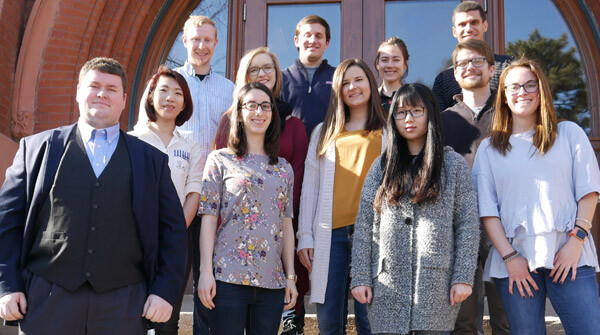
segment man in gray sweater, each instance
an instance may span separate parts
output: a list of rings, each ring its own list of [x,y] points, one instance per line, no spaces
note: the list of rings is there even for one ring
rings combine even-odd
[[[454,66],[454,76],[461,89],[462,93],[454,95],[453,99],[456,103],[442,113],[442,121],[446,143],[465,158],[468,164],[472,167],[476,152],[481,141],[487,136],[493,119],[494,109],[495,92],[490,89],[490,80],[495,74],[494,55],[486,43],[477,39],[469,39],[458,44],[453,53],[452,58]],[[489,251],[488,238],[482,233],[478,265],[472,295],[463,302],[458,316],[453,334],[482,334],[483,301],[484,289],[482,281],[483,267]],[[509,334],[508,325],[501,301],[493,284],[486,281],[485,289],[488,299],[493,334]]]

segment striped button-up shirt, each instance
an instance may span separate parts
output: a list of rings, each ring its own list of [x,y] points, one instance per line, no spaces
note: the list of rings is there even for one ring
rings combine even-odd
[[[206,159],[212,148],[219,122],[222,115],[232,104],[234,86],[233,82],[222,76],[216,73],[211,69],[208,75],[202,80],[196,76],[194,68],[187,61],[184,65],[174,70],[180,73],[187,81],[192,96],[193,104],[193,115],[185,124],[178,128],[181,135],[187,138],[197,141],[200,145],[201,157],[201,166],[203,170]]]

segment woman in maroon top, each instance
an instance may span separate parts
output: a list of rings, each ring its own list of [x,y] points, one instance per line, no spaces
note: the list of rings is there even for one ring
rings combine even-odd
[[[291,115],[292,109],[290,105],[278,98],[283,83],[283,79],[277,57],[265,47],[260,47],[247,52],[241,60],[236,79],[236,88],[242,87],[246,84],[252,82],[262,83],[272,91],[281,121],[281,132],[279,142],[279,156],[285,158],[292,166],[294,174],[293,201],[294,217],[293,221],[294,231],[297,232],[297,221],[301,189],[304,172],[304,163],[308,148],[308,142],[305,127],[301,120]],[[298,277],[297,285],[298,295],[296,311],[300,308],[304,295],[309,289],[308,271],[300,264],[297,254],[295,260],[295,266]],[[226,147],[229,133],[231,109],[222,115],[215,138],[214,149],[220,149]]]

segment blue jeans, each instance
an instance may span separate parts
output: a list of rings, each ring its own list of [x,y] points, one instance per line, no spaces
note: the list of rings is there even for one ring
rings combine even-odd
[[[551,270],[543,268],[537,269],[538,274],[530,273],[540,290],[536,292],[532,289],[533,297],[521,297],[516,286],[513,287],[513,296],[508,293],[508,278],[494,278],[496,286],[503,303],[512,335],[526,334],[531,335],[546,334],[545,323],[545,299],[547,294],[567,334],[600,334],[600,299],[598,292],[595,269],[588,266],[582,266],[577,269],[576,281],[571,281],[571,271],[563,284],[557,283],[552,283],[552,279],[549,275]]]
[[[215,307],[210,312],[210,327],[213,335],[243,335],[245,330],[247,335],[256,335],[265,334],[276,335],[279,328],[282,313],[284,306],[284,289],[270,289],[226,283],[221,281],[216,281],[216,295],[213,300]]]
[[[352,235],[354,231],[354,225],[332,229],[331,247],[330,254],[327,285],[324,304],[317,304],[317,316],[319,331],[321,335],[332,335],[345,334],[348,310],[348,298],[350,279],[351,247]],[[367,315],[366,304],[361,304],[353,298],[354,302],[355,319],[358,335],[371,335],[369,320]]]

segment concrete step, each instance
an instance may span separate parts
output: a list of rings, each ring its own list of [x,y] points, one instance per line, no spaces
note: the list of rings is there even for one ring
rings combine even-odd
[[[191,295],[185,295],[182,307],[182,311],[180,319],[180,325],[179,335],[192,335],[192,322],[193,300]],[[546,305],[546,326],[548,335],[561,335],[565,334],[560,321],[547,298]],[[308,304],[308,297],[305,297],[306,314],[305,319],[305,335],[318,335],[316,316],[316,310],[315,305]],[[356,335],[353,311],[353,304],[349,302],[349,317],[347,329],[347,335]],[[486,307],[484,311],[484,317],[483,322],[485,335],[492,335],[489,325],[489,315]],[[17,335],[17,327],[8,327],[0,326],[0,335]]]

